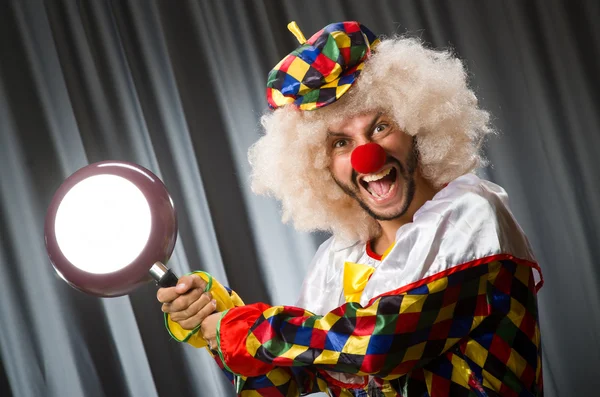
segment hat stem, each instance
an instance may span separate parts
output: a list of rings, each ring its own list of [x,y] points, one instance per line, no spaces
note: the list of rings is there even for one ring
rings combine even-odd
[[[307,41],[306,40],[304,36],[299,27],[295,21],[291,21],[287,26],[288,30],[294,35],[301,45],[305,43]]]

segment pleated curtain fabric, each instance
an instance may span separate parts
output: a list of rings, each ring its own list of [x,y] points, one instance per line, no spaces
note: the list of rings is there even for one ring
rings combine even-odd
[[[264,95],[267,72],[298,44],[285,25],[294,19],[307,37],[329,23],[356,19],[377,34],[411,34],[439,48],[452,48],[465,61],[482,105],[491,111],[500,134],[485,146],[491,164],[479,174],[507,188],[513,212],[527,233],[544,272],[545,286],[539,295],[546,396],[593,396],[600,390],[600,295],[599,239],[600,221],[600,78],[600,3],[594,0],[417,1],[167,0],[0,0],[0,396],[229,396],[234,391],[205,352],[172,341],[166,333],[154,285],[145,286],[128,296],[110,299],[93,298],[71,288],[54,273],[45,251],[43,231],[44,213],[55,190],[68,175],[88,163],[109,159],[135,161],[161,176],[173,197],[179,216],[179,239],[170,265],[179,275],[201,268],[236,290],[245,301],[293,304],[313,253],[327,235],[303,233],[281,223],[278,203],[250,192],[246,151],[261,134],[259,118],[268,109]]]

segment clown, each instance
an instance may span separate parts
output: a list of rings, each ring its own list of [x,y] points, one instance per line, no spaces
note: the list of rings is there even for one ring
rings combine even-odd
[[[296,306],[244,305],[239,297],[203,272],[181,278],[179,286],[158,290],[168,329],[173,337],[197,347],[207,347],[243,396],[296,396],[322,391],[337,396],[542,396],[541,354],[536,295],[541,283],[541,274],[526,237],[508,208],[505,190],[471,173],[485,163],[479,151],[484,138],[492,132],[488,113],[480,108],[467,83],[463,63],[449,53],[427,49],[416,39],[397,37],[381,40],[358,22],[332,23],[306,41],[294,23],[290,27],[302,45],[283,59],[268,75],[267,99],[272,110],[261,118],[266,134],[249,150],[254,191],[273,196],[281,201],[284,221],[292,220],[299,230],[326,230],[333,235],[316,252]]]

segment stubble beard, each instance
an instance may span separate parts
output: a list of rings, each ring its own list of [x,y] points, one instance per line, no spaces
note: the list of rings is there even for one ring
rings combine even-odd
[[[397,183],[403,182],[402,205],[398,211],[390,214],[386,214],[376,213],[360,196],[360,188],[358,184],[358,180],[356,171],[352,170],[352,185],[348,185],[342,182],[333,176],[333,178],[340,188],[348,195],[358,202],[362,209],[366,211],[369,216],[379,221],[390,221],[401,217],[406,214],[414,197],[416,188],[414,175],[418,164],[418,155],[415,150],[411,150],[407,158],[405,167],[398,159],[392,157],[388,157],[387,164],[395,164],[398,168],[399,177]]]

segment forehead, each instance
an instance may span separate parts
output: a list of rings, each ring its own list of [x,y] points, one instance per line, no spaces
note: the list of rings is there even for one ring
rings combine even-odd
[[[370,110],[351,115],[336,115],[331,121],[327,123],[327,128],[328,132],[351,132],[357,130],[362,130],[368,127],[380,118],[388,117],[386,113],[379,110]]]

